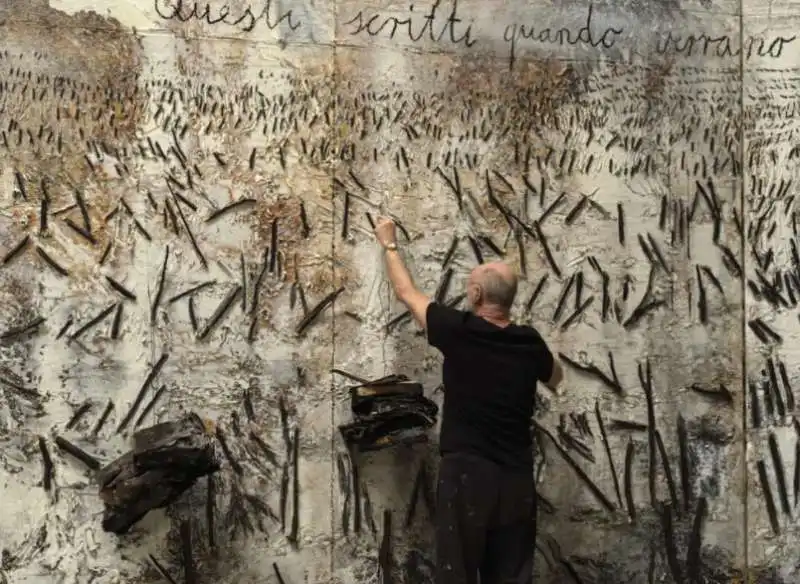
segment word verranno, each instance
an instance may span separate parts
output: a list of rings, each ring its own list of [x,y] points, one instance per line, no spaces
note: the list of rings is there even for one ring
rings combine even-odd
[[[564,27],[557,29],[549,27],[537,29],[533,26],[522,24],[511,24],[506,27],[503,36],[504,40],[509,46],[509,68],[512,70],[517,57],[517,41],[524,40],[553,45],[583,45],[594,48],[601,47],[605,49],[611,49],[623,32],[622,28],[607,27],[598,34],[593,25],[593,5],[590,4],[584,25],[576,30]]]
[[[204,22],[210,25],[218,25],[222,24],[234,27],[246,32],[253,31],[260,23],[264,23],[271,31],[284,24],[292,31],[296,30],[301,26],[301,22],[295,19],[291,9],[282,12],[273,6],[273,0],[263,0],[255,8],[251,5],[247,5],[242,9],[233,9],[227,4],[223,3],[213,8],[211,3],[186,2],[182,0],[154,0],[155,9],[161,19],[168,20],[176,20],[180,22],[187,22],[192,20]]]
[[[738,46],[738,40],[733,40],[727,35],[712,37],[705,34],[680,36],[669,32],[656,42],[656,53],[661,54],[676,54],[686,56],[714,56],[722,58],[743,56],[746,60],[754,56],[777,58],[781,57],[784,47],[795,40],[796,36],[786,38],[779,36],[768,38],[749,36],[745,38],[743,47]]]
[[[430,8],[425,12],[420,11],[416,12],[414,4],[409,5],[408,16],[402,18],[384,15],[379,12],[369,13],[362,9],[351,19],[343,25],[351,29],[347,32],[352,36],[357,36],[365,33],[373,38],[382,35],[390,39],[400,36],[409,39],[413,44],[427,39],[433,42],[447,42],[453,44],[462,44],[467,47],[471,47],[475,44],[476,40],[472,38],[472,24],[463,24],[462,20],[458,15],[458,0],[452,0],[449,15],[443,16],[447,9],[440,9],[442,0],[436,0]]]

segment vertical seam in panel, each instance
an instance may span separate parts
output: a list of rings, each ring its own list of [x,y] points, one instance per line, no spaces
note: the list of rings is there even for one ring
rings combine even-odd
[[[331,582],[333,582],[335,533],[335,488],[336,460],[335,399],[335,387],[333,370],[335,366],[336,352],[336,323],[335,308],[337,303],[335,299],[331,308],[331,327],[330,331],[331,345],[329,372],[330,418],[330,470],[329,493],[330,521],[330,534],[329,567]],[[331,227],[331,282],[335,284],[336,271],[335,266],[335,240],[333,228],[335,221],[335,204],[333,194],[333,186],[331,181],[331,202],[332,206]],[[336,82],[334,78],[334,88],[336,88]]]
[[[743,466],[742,475],[743,512],[742,526],[744,539],[744,577],[746,582],[750,582],[749,551],[749,485],[747,435],[748,426],[747,419],[748,410],[747,399],[747,378],[748,374],[747,363],[747,326],[746,247],[747,232],[743,228],[740,237],[741,279],[741,300],[742,304],[741,325],[742,351],[741,365],[742,369],[742,415],[741,419],[742,431]],[[746,224],[745,175],[745,136],[744,85],[744,0],[739,0],[739,72],[740,76],[739,99],[740,116],[739,137],[739,156],[740,160],[739,181],[739,194],[740,214],[742,226]]]
[[[330,525],[329,572],[330,582],[334,583],[336,529],[335,495],[336,453],[336,411],[335,386],[333,370],[335,366],[336,352],[336,298],[331,309],[331,358],[329,370],[330,384],[330,480],[329,490]],[[339,82],[337,56],[337,42],[338,2],[334,0],[332,4],[333,20],[332,58],[333,118],[334,129],[329,128],[328,132],[335,131],[338,115],[337,108],[337,99],[339,88]],[[331,167],[330,176],[329,192],[331,203],[330,242],[331,282],[336,286],[336,269],[335,220],[334,171]]]

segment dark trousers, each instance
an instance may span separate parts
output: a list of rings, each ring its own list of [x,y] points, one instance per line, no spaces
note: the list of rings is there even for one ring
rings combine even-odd
[[[531,584],[533,579],[533,565],[536,525],[536,502],[532,472],[511,471],[482,458],[466,454],[445,454],[441,459],[438,482],[436,517],[437,584]]]

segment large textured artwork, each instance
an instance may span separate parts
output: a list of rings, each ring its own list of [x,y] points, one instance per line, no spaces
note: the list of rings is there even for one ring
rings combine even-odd
[[[800,295],[795,126],[800,51],[793,2],[739,3],[723,0],[566,3],[347,0],[185,1],[6,0],[0,4],[0,477],[0,582],[11,584],[172,582],[293,583],[432,582],[436,433],[426,442],[371,449],[348,448],[338,428],[354,422],[350,388],[380,379],[423,388],[424,397],[441,404],[439,357],[390,291],[371,231],[376,217],[388,214],[399,222],[403,252],[418,285],[438,301],[462,307],[464,278],[480,262],[503,258],[522,278],[514,317],[538,328],[568,370],[563,394],[541,388],[534,425],[540,517],[535,568],[543,583],[795,582],[796,507],[800,490],[800,424],[795,416],[800,357],[794,348]],[[198,478],[118,536],[104,530],[104,506],[117,502],[105,466],[141,446],[141,430],[166,421],[199,420],[192,431],[212,437],[222,468]],[[435,410],[421,397],[417,417],[434,422]]]

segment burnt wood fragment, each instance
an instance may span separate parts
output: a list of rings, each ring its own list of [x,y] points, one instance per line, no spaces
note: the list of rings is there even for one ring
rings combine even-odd
[[[401,444],[408,444],[427,440],[427,431],[435,425],[439,407],[424,395],[422,385],[399,376],[388,377],[350,388],[351,400],[351,407],[354,417],[353,422],[338,427],[347,445],[362,451],[378,450]]]
[[[216,472],[220,467],[214,446],[213,436],[197,414],[189,414],[178,420],[163,423],[141,430],[133,435],[134,448],[98,471],[97,478],[100,488],[100,496],[106,506],[102,522],[104,530],[118,534],[125,533],[151,510],[167,506],[174,501],[199,478]]]

